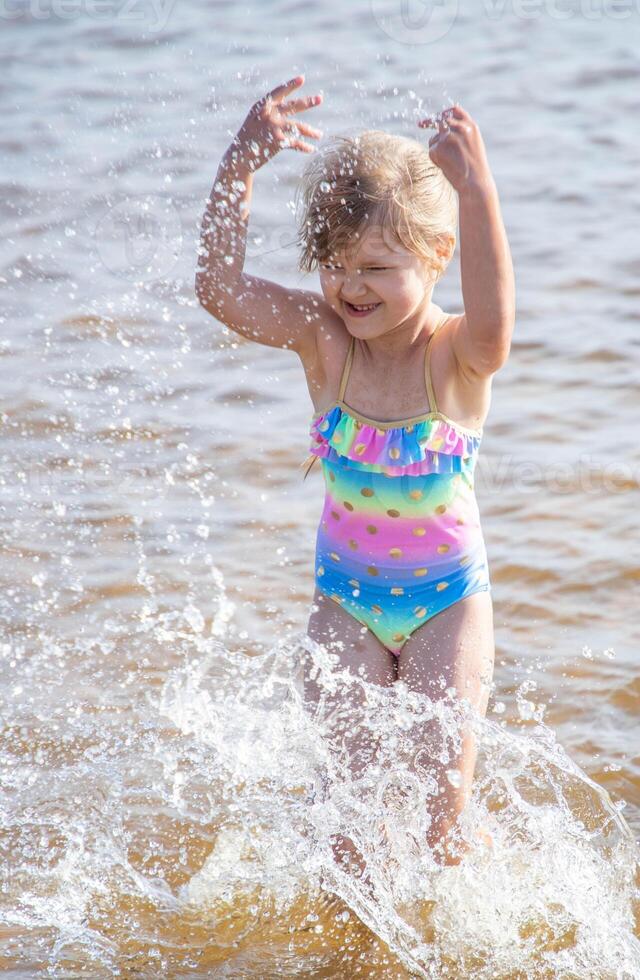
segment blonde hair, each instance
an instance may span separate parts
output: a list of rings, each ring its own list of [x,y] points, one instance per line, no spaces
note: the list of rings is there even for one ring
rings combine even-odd
[[[357,247],[357,241],[368,226],[377,224],[384,230],[389,229],[397,241],[423,259],[441,277],[455,248],[458,216],[458,200],[456,192],[440,168],[432,162],[427,148],[413,138],[391,135],[379,130],[368,130],[354,136],[334,136],[327,146],[313,156],[303,173],[297,194],[299,262],[300,271],[311,272],[322,262]],[[447,255],[446,262],[438,255],[442,250]]]

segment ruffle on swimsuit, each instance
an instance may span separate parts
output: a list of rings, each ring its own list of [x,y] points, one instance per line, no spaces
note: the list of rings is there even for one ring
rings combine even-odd
[[[441,416],[429,417],[405,426],[382,428],[372,422],[364,423],[346,412],[339,403],[324,412],[314,415],[310,431],[312,442],[311,455],[354,468],[396,476],[460,472],[466,464],[471,463],[477,454],[483,433],[474,434]]]

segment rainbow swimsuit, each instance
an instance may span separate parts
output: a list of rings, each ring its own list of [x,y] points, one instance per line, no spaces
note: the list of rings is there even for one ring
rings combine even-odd
[[[431,411],[421,416],[384,423],[362,416],[343,402],[354,351],[353,336],[344,366],[337,403],[323,413],[314,413],[311,426],[311,455],[305,462],[307,475],[316,458],[322,458],[326,495],[316,540],[315,578],[318,588],[369,629],[393,654],[399,654],[409,635],[440,612],[472,593],[491,590],[487,558],[474,489],[473,476],[483,431],[465,428],[437,411],[430,369],[430,346],[435,330],[427,343],[425,359],[425,383]]]

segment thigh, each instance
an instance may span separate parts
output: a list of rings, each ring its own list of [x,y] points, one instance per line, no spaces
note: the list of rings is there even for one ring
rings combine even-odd
[[[370,683],[390,688],[396,680],[395,657],[377,638],[374,634],[316,587],[307,631],[309,636],[339,658],[339,667]],[[333,691],[320,683],[312,660],[307,656],[304,669],[304,699],[314,712],[320,707],[320,715],[327,725],[326,734],[334,747],[344,749],[352,774],[359,775],[376,756],[378,741],[360,724],[366,696],[362,684],[338,684]]]
[[[396,678],[396,658],[377,638],[371,631],[347,612],[337,603],[316,587],[313,599],[313,610],[308,622],[307,633],[312,639],[326,647],[329,652],[339,657],[340,666],[360,676],[366,681],[383,686],[391,686]]]
[[[495,655],[492,598],[489,591],[469,595],[443,610],[412,633],[400,652],[398,663],[398,679],[404,681],[410,689],[426,694],[433,700],[442,698],[446,688],[455,688],[457,698],[467,698],[480,714],[485,715],[492,681]]]
[[[433,701],[445,698],[447,689],[455,688],[455,698],[466,698],[478,714],[485,717],[491,687],[495,655],[492,600],[489,591],[472,594],[444,609],[412,634],[401,650],[398,668],[399,678],[411,689],[425,694]],[[450,760],[440,766],[439,757],[442,751],[447,759],[449,742],[439,722],[435,720],[426,723],[418,734],[419,746],[426,746],[431,768],[442,789],[442,795],[434,809],[434,832],[437,838],[454,814],[461,812],[470,794],[478,747],[470,720],[463,722],[459,731],[460,745],[456,753],[455,767],[460,771],[460,783],[452,786],[444,774],[453,766]]]

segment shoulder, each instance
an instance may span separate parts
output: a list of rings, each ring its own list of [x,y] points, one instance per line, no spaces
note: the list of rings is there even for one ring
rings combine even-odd
[[[305,317],[309,317],[313,327],[307,334],[307,342],[297,350],[308,379],[314,379],[324,387],[331,382],[337,372],[341,371],[348,350],[351,337],[342,319],[320,293],[307,290],[299,290],[301,309]]]

